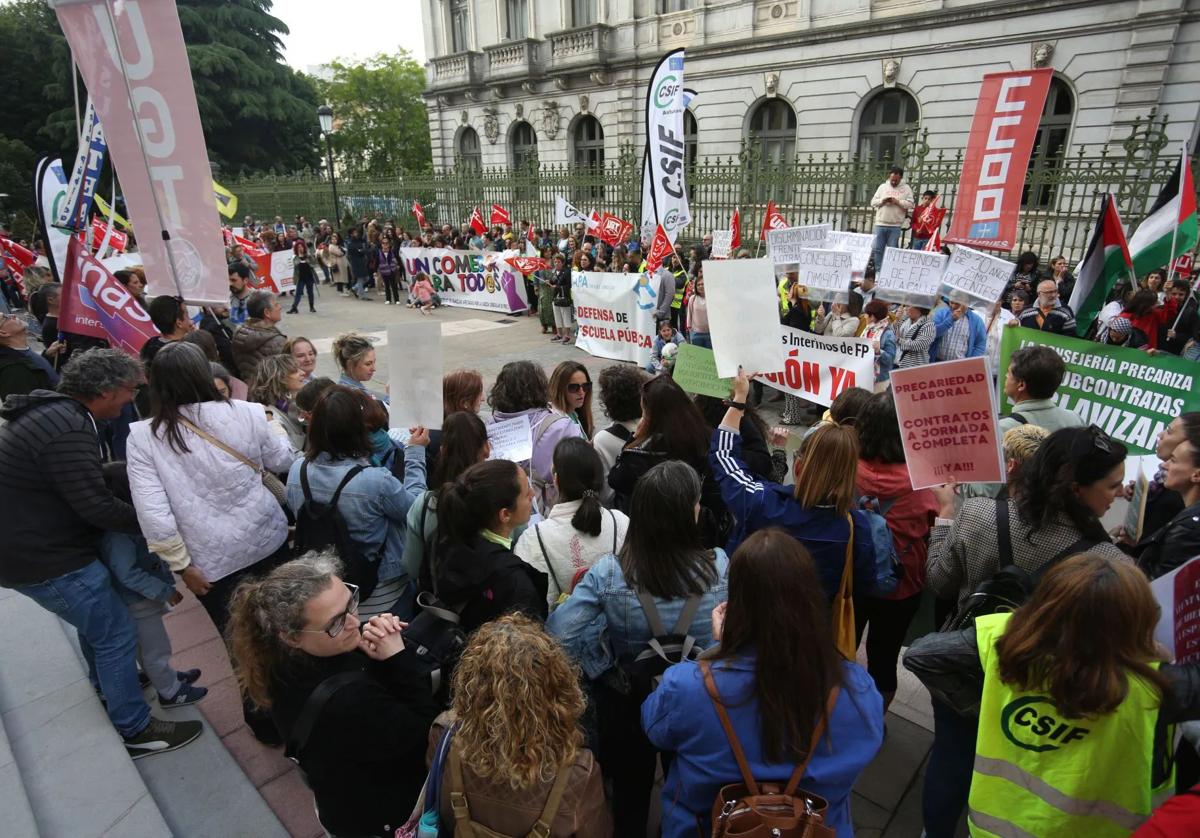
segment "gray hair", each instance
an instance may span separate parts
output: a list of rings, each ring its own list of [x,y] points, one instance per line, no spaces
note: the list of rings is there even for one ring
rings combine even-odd
[[[77,398],[91,400],[124,387],[135,386],[145,380],[141,363],[121,350],[95,348],[72,356],[62,370],[57,392]]]
[[[247,314],[250,319],[261,319],[276,300],[275,295],[271,292],[263,290],[259,290],[251,293],[248,297],[246,302]]]
[[[322,551],[310,551],[299,557],[276,567],[264,577],[252,583],[255,589],[251,598],[257,620],[264,633],[272,636],[293,634],[305,627],[304,611],[308,602],[327,588],[332,578],[341,575],[343,568],[336,551],[332,548]]]

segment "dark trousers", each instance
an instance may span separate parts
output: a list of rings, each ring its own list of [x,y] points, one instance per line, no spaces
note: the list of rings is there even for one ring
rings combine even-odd
[[[927,767],[922,799],[923,817],[927,838],[953,838],[963,811],[968,801],[975,755],[978,719],[962,716],[934,697],[932,703],[935,724],[934,739]]]
[[[524,279],[524,284],[526,292],[527,301],[530,313],[537,313],[538,309],[538,296],[532,280],[527,275]]]
[[[273,553],[254,564],[212,583],[209,591],[197,598],[217,629],[223,641],[226,641],[226,629],[230,618],[229,606],[233,593],[241,582],[250,577],[263,576],[292,557],[286,539]],[[270,714],[257,708],[247,699],[243,697],[243,713],[245,722],[259,741],[269,744],[280,744],[281,740]]]
[[[314,292],[314,280],[311,275],[306,276],[301,275],[296,281],[294,302],[290,311],[295,314],[300,304],[302,296],[307,289],[308,303],[311,311],[315,311]]]
[[[399,285],[395,274],[384,274],[380,274],[384,287],[386,300],[397,304],[401,302]]]
[[[870,630],[866,645],[869,672],[878,690],[885,695],[897,691],[896,667],[899,653],[909,627],[920,606],[921,596],[919,592],[907,598],[895,600],[863,596],[855,596],[856,636],[860,644],[864,628],[869,625]]]
[[[597,716],[599,732],[599,758],[604,775],[612,784],[612,805],[615,836],[645,836],[656,771],[658,753],[641,728],[640,707],[644,696],[623,694],[599,682],[596,686]]]

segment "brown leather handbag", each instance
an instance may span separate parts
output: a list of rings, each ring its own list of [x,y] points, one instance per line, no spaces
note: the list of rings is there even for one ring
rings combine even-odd
[[[835,686],[827,699],[824,716],[817,722],[805,761],[796,767],[786,784],[782,786],[777,782],[758,782],[752,775],[743,750],[732,725],[713,678],[709,662],[702,660],[701,665],[706,687],[735,756],[743,781],[721,787],[713,804],[711,838],[836,838],[836,832],[823,822],[829,803],[823,798],[799,788],[799,784],[824,732],[826,718],[832,714],[840,688]]]

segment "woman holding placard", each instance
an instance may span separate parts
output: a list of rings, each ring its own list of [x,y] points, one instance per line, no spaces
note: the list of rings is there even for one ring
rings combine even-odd
[[[896,342],[898,351],[895,369],[905,369],[928,364],[930,360],[930,349],[936,337],[936,326],[929,317],[930,308],[909,305],[907,309],[907,318],[895,324]]]

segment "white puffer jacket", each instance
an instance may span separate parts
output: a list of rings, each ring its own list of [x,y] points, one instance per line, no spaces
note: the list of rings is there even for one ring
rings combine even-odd
[[[193,563],[211,583],[262,560],[281,546],[287,537],[287,519],[278,502],[262,484],[259,473],[181,425],[181,433],[189,451],[182,454],[172,449],[163,437],[152,433],[149,419],[132,424],[127,444],[128,472],[136,514],[151,550],[159,553],[176,572]],[[262,405],[239,401],[188,404],[180,411],[193,423],[234,450],[273,473],[287,473],[295,457],[286,440],[270,430]]]

